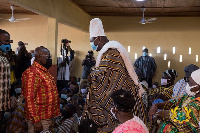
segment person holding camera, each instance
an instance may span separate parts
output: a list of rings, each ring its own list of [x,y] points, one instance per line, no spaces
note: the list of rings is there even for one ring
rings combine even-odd
[[[75,51],[71,49],[70,45],[68,44],[72,42],[66,39],[64,39],[60,42],[62,42],[61,47],[61,57],[58,57],[57,60],[57,84],[59,94],[60,92],[63,88],[67,87],[69,79],[70,79],[70,69],[69,71],[70,62],[74,59],[74,55]],[[68,57],[68,54],[70,51],[70,55]]]
[[[17,84],[19,84],[21,87],[21,80],[22,74],[25,70],[31,66],[31,60],[32,56],[31,55],[26,49],[25,45],[29,45],[26,43],[21,42],[23,41],[19,41],[18,44],[19,47],[18,47],[16,52],[17,58],[18,69],[17,69],[18,71],[16,72]]]
[[[82,73],[82,77],[80,83],[80,87],[82,87],[82,83],[85,81],[87,81],[89,74],[90,76],[91,69],[96,63],[96,61],[94,57],[94,54],[92,50],[89,50],[88,53],[85,58],[82,62],[83,69]]]

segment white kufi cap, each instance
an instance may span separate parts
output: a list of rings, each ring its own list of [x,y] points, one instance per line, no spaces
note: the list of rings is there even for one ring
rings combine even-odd
[[[199,69],[195,71],[193,72],[192,72],[191,76],[194,81],[199,85],[200,85],[200,69]]]
[[[100,36],[105,36],[105,35],[102,22],[99,18],[95,18],[91,20],[90,23],[89,29],[90,33],[90,38]]]

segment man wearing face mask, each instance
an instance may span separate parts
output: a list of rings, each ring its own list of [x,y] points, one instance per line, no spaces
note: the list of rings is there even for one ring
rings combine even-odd
[[[192,72],[199,69],[199,67],[195,65],[192,64],[187,66],[184,68],[185,73],[185,77],[179,80],[175,85],[173,89],[173,93],[172,98],[177,98],[175,99],[182,97],[185,93],[186,95],[186,87],[188,80],[191,75]]]
[[[178,74],[176,71],[177,70],[171,69],[169,70],[165,70],[167,71],[163,72],[161,80],[161,87],[156,88],[152,88],[150,92],[151,101],[155,101],[154,102],[158,100],[166,101],[172,98],[173,91],[174,85],[174,80],[177,78]]]
[[[155,74],[155,73],[157,66],[155,62],[154,58],[148,55],[148,50],[146,47],[143,51],[143,55],[141,56],[135,61],[134,65],[136,69],[136,71],[140,72],[141,74],[141,80],[142,82],[144,80],[148,82],[148,87],[151,88],[152,86],[152,80]]]
[[[48,70],[51,67],[52,63],[52,59],[50,53],[50,51],[46,48],[42,46],[35,49],[35,60],[31,66],[23,73],[22,78],[22,86],[21,90],[23,95],[25,99],[25,112],[26,118],[28,121],[28,133],[40,132],[44,130],[47,130],[52,123],[52,118],[58,116],[60,112],[60,108],[59,97],[57,89],[56,84],[53,77],[51,75]]]
[[[145,92],[138,80],[138,78],[132,66],[132,62],[130,60],[128,53],[124,47],[120,43],[116,41],[109,41],[104,32],[102,21],[98,18],[95,18],[90,21],[90,44],[93,50],[99,51],[96,61],[95,67],[91,69],[90,79],[91,85],[89,89],[89,93],[87,97],[86,106],[83,113],[84,118],[89,118],[93,120],[99,127],[98,129],[98,133],[112,132],[118,124],[110,111],[114,106],[111,104],[112,102],[111,94],[115,91],[121,89],[127,90],[131,92],[134,96],[135,104],[132,111],[146,123],[145,110],[143,107],[142,98],[141,98]]]
[[[188,83],[186,86],[186,91],[187,95],[182,96],[181,98],[168,101],[164,103],[159,103],[152,106],[149,112],[149,117],[152,124],[152,116],[154,115],[158,116],[154,119],[160,119],[162,122],[159,124],[159,128],[157,132],[175,132],[194,133],[198,133],[200,132],[199,127],[200,116],[199,118],[200,109],[199,111],[200,105],[200,69],[196,70],[197,71],[192,72],[191,76],[188,81]],[[163,111],[157,112],[157,109],[163,109]]]
[[[0,100],[0,126],[1,126],[3,119],[3,118],[5,111],[10,109],[11,108],[10,103],[10,91],[11,85],[10,68],[10,64],[6,57],[6,53],[11,50],[10,39],[10,35],[7,31],[0,29],[0,76],[0,93],[1,91]],[[1,133],[1,128],[0,131]]]

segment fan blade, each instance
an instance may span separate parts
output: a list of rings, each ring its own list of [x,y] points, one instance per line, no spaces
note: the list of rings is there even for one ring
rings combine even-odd
[[[145,20],[149,22],[152,21],[156,20],[158,18],[151,18],[147,20]]]
[[[146,24],[146,22],[138,22],[141,24]]]
[[[0,18],[0,20],[10,20],[8,19]]]
[[[30,20],[32,18],[22,18],[20,19],[15,19],[18,20]]]
[[[146,21],[146,23],[154,23],[152,22]]]

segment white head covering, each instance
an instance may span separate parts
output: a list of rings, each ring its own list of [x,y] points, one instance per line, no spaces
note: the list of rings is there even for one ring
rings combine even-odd
[[[93,37],[101,36],[105,36],[105,35],[102,22],[99,18],[95,18],[91,20],[90,23],[89,29],[90,31],[90,38]]]
[[[199,85],[200,85],[200,69],[199,69],[195,71],[193,72],[192,72],[191,76],[194,81]]]

